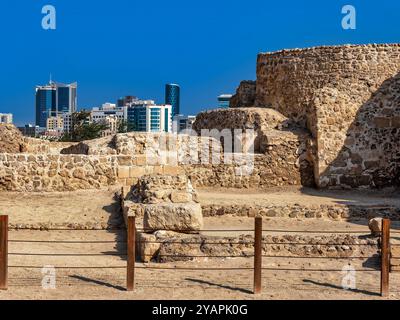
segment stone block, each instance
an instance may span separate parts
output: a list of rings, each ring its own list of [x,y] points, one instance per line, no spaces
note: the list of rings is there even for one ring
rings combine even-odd
[[[161,166],[153,166],[153,174],[157,175],[158,174],[163,174],[163,167]]]
[[[130,177],[130,167],[128,166],[119,166],[118,169],[118,178],[121,179],[125,179]]]
[[[129,156],[118,156],[118,164],[121,166],[131,166],[132,164],[132,158]]]
[[[171,230],[184,233],[188,233],[201,230],[203,227],[203,221],[202,210],[200,204],[194,203],[179,204],[168,203],[164,204],[149,204],[144,206],[144,228],[156,231],[159,230]]]
[[[163,173],[166,175],[178,175],[179,173],[179,167],[175,166],[164,166],[163,169]]]
[[[392,120],[392,127],[396,128],[400,128],[400,117],[393,117]]]
[[[396,246],[392,246],[391,249],[392,257],[397,258],[399,258],[400,260],[400,247]]]
[[[130,166],[130,170],[129,177],[132,178],[139,178],[146,174],[146,168],[144,167],[138,167],[132,166],[131,168]]]
[[[379,167],[380,162],[378,161],[365,161],[364,164],[365,169],[369,170],[370,169],[378,169]]]
[[[400,267],[400,259],[396,258],[392,258],[390,261],[390,265],[393,267]]]
[[[387,128],[391,126],[391,119],[387,117],[375,117],[374,120],[374,125],[378,128]]]
[[[382,218],[374,218],[370,220],[368,225],[370,230],[371,230],[372,235],[377,236],[379,235],[382,229],[381,230],[382,224]]]
[[[187,203],[192,201],[192,195],[189,193],[187,192],[175,191],[171,193],[171,201],[174,203]]]
[[[147,165],[147,159],[146,155],[137,155],[136,158],[136,165],[140,166],[144,166]]]
[[[156,243],[157,239],[156,235],[139,232],[138,231],[137,240],[137,248],[139,257],[142,262],[147,263],[151,261],[152,259],[156,257],[161,245],[160,243]]]

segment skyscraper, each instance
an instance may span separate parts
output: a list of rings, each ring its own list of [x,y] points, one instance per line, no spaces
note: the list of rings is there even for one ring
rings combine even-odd
[[[51,81],[48,85],[36,87],[36,125],[40,127],[46,127],[48,117],[63,115],[65,113],[71,113],[76,112],[77,106],[77,83],[67,84],[58,83]]]
[[[172,107],[172,117],[178,114],[180,114],[180,86],[176,84],[168,84],[166,85],[165,96],[165,104],[167,105],[171,105]]]

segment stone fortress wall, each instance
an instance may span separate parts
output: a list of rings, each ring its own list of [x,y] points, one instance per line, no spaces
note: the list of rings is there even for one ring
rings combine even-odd
[[[132,133],[126,133],[76,144],[57,144],[47,153],[42,150],[49,150],[47,142],[35,141],[33,146],[27,145],[22,153],[0,153],[0,190],[9,191],[68,191],[101,188],[113,185],[134,185],[143,175],[158,174],[173,175],[184,174],[188,175],[196,187],[217,187],[260,188],[274,186],[299,185],[302,179],[298,154],[302,147],[295,137],[282,143],[271,139],[267,147],[272,151],[268,155],[230,154],[235,161],[226,164],[221,144],[215,139],[184,135]],[[250,167],[252,171],[244,175],[240,170]]]
[[[399,105],[400,90],[399,85],[400,59],[400,44],[354,45],[287,50],[271,53],[258,54],[255,96],[251,98],[243,94],[243,85],[240,86],[232,107],[248,106],[248,101],[254,99],[254,106],[261,108],[272,108],[310,131],[312,141],[310,151],[313,156],[314,173],[316,184],[320,187],[337,187],[341,188],[364,187],[382,187],[395,185],[399,183],[398,163],[399,153],[398,137],[400,128]],[[243,96],[243,102],[237,100]]]

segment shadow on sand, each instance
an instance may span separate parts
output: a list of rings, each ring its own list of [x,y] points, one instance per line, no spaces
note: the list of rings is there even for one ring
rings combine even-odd
[[[199,279],[190,278],[186,278],[185,280],[201,284],[212,286],[225,289],[234,291],[238,291],[246,294],[250,294],[254,293],[252,291],[241,288],[233,287],[228,285],[224,285],[207,281]]]
[[[303,279],[304,284],[305,283],[312,284],[323,287],[328,288],[340,290],[343,290],[355,293],[359,293],[374,296],[380,296],[380,293],[368,291],[367,290],[355,289],[344,289],[343,287],[335,285],[329,283],[325,283],[307,279]]]

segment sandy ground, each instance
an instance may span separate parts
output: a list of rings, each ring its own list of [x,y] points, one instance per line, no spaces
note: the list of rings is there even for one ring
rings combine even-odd
[[[279,205],[302,204],[312,205],[329,204],[362,205],[395,205],[400,206],[400,199],[396,190],[370,191],[366,190],[362,191],[337,191],[319,190],[308,188],[302,188],[295,186],[293,187],[278,187],[265,190],[241,189],[240,191],[233,189],[198,189],[199,199],[202,204],[213,204],[230,205],[234,204],[241,205],[249,204],[272,205]]]
[[[10,240],[59,241],[48,243],[35,243],[11,242],[9,263],[10,267],[9,282],[9,291],[0,292],[0,299],[176,299],[199,299],[203,300],[214,299],[378,299],[380,273],[372,268],[363,266],[365,261],[353,261],[352,265],[357,269],[369,270],[356,273],[356,290],[344,290],[342,286],[343,274],[339,271],[288,271],[284,269],[341,269],[348,264],[348,260],[320,259],[292,259],[264,258],[262,267],[277,269],[263,271],[263,293],[256,296],[252,294],[253,270],[215,270],[211,268],[252,268],[253,262],[252,258],[210,259],[200,259],[195,262],[185,262],[162,264],[147,264],[137,263],[135,292],[125,292],[126,280],[125,231],[111,232],[99,231],[10,231]],[[42,266],[62,267],[56,270],[56,290],[46,290],[42,288]],[[400,278],[399,274],[391,274],[391,300],[400,298],[398,286]],[[204,268],[209,270],[152,270],[151,267]],[[84,267],[110,267],[102,269],[84,269]],[[103,241],[107,243],[87,243],[89,241]],[[37,254],[37,256],[19,255],[24,253]],[[38,267],[33,269],[21,266]],[[86,243],[72,243],[85,241]]]
[[[378,299],[380,274],[377,270],[356,272],[356,290],[345,290],[341,287],[344,275],[340,270],[348,264],[349,260],[263,258],[263,267],[277,270],[263,270],[263,293],[258,296],[252,294],[253,270],[213,270],[213,268],[252,268],[253,262],[251,258],[207,259],[171,264],[136,264],[136,292],[125,292],[126,260],[125,231],[25,231],[10,231],[9,258],[9,291],[0,292],[0,299],[198,299],[202,300],[213,299]],[[68,193],[34,194],[0,193],[1,213],[9,214],[11,223],[41,223],[50,221],[54,224],[83,223],[97,223],[101,224],[120,223],[117,203],[113,197],[115,189],[96,191],[84,191]],[[314,195],[309,191],[302,195],[301,190],[293,188],[287,190],[277,189],[266,192],[235,192],[228,190],[212,191],[200,190],[201,203],[244,203],[264,201],[268,203],[297,202],[308,201],[306,203],[347,201],[376,204],[398,202],[391,193],[355,193],[350,196],[339,193],[320,193]],[[308,220],[267,218],[263,220],[264,229],[285,230],[307,230],[346,231],[368,232],[365,220],[345,222],[317,219]],[[246,233],[230,231],[237,229],[253,231],[254,219],[243,217],[205,217],[205,230],[227,229],[225,232],[206,232],[211,235],[236,235]],[[56,290],[46,290],[42,288],[42,266],[56,266]],[[400,274],[391,274],[391,299],[399,299]],[[198,268],[202,270],[154,270],[150,268],[161,267]],[[351,260],[354,268],[365,270],[365,261]],[[335,270],[340,271],[288,271],[287,268]],[[394,224],[394,228],[399,228],[399,224]]]
[[[87,225],[97,227],[120,224],[122,220],[119,214],[119,202],[114,198],[115,192],[120,188],[112,188],[104,190],[88,190],[72,192],[30,193],[0,192],[0,214],[9,215],[9,222],[12,224],[24,224],[28,225],[43,224],[50,224],[54,226],[66,226],[69,224],[74,224]]]

